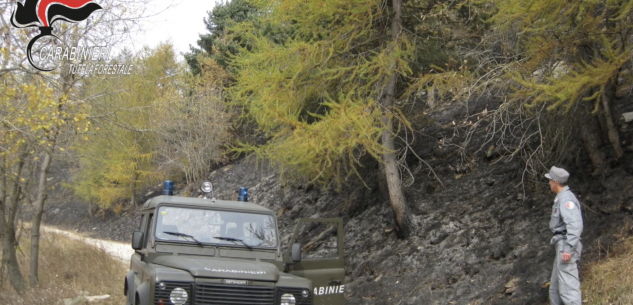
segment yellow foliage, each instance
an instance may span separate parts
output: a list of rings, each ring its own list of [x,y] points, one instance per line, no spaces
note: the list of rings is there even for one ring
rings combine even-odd
[[[93,128],[92,136],[84,135],[82,144],[77,144],[75,149],[80,155],[81,170],[75,175],[73,187],[78,196],[89,201],[94,201],[103,208],[110,208],[112,204],[122,200],[132,198],[139,188],[162,179],[164,174],[153,164],[156,136],[151,124],[153,107],[158,99],[173,89],[169,86],[170,72],[174,70],[175,63],[173,49],[165,45],[152,50],[147,50],[137,58],[133,64],[139,74],[132,77],[118,75],[94,76],[86,81],[86,91],[93,95],[98,96],[92,104],[91,115],[97,128]],[[81,115],[72,118],[82,120]],[[85,128],[76,130],[85,133]]]
[[[176,55],[171,45],[163,44],[154,49],[146,49],[130,59],[137,72],[131,76],[96,76],[87,80],[86,90],[94,97],[90,114],[92,118],[91,137],[85,136],[83,142],[77,144],[75,149],[80,155],[80,171],[75,174],[73,188],[79,197],[96,203],[103,208],[121,208],[117,204],[130,201],[141,189],[168,177],[173,180],[184,177],[188,180],[198,180],[206,175],[213,161],[221,159],[223,152],[218,148],[230,139],[227,131],[229,118],[219,97],[229,76],[209,58],[199,58],[202,67],[213,69],[198,76],[189,76],[181,64],[175,61]]]
[[[245,22],[231,29],[249,42],[249,50],[240,53],[232,62],[236,83],[229,91],[232,102],[247,109],[248,114],[271,140],[268,144],[256,147],[244,143],[234,150],[239,152],[252,151],[275,162],[294,178],[305,177],[313,181],[325,184],[334,183],[339,185],[356,172],[362,156],[368,154],[379,160],[385,149],[381,144],[380,135],[385,127],[381,119],[384,113],[393,112],[397,114],[397,109],[383,109],[379,104],[389,76],[395,74],[405,76],[411,73],[408,63],[414,48],[404,33],[396,41],[389,41],[379,24],[389,21],[389,12],[380,3],[372,0],[338,0],[316,1],[283,0],[275,1],[263,0],[255,2],[264,13],[258,22]],[[261,23],[285,35],[283,44],[263,34],[259,30]],[[408,125],[402,116],[396,115],[402,120]]]
[[[496,11],[491,20],[499,29],[511,32],[519,31],[516,54],[521,57],[514,78],[517,84],[516,98],[529,100],[528,108],[541,103],[547,103],[550,110],[562,107],[567,110],[579,101],[587,101],[595,103],[597,109],[607,85],[616,83],[621,69],[628,61],[633,48],[628,37],[622,37],[633,30],[633,26],[630,21],[633,14],[633,1],[577,1],[573,2],[538,0],[521,0],[505,1],[499,0],[494,2]]]
[[[124,205],[121,203],[119,203],[114,206],[113,211],[116,215],[121,215],[123,213],[124,209]]]
[[[25,161],[15,154],[28,146],[31,154],[42,149],[48,149],[56,144],[57,136],[62,130],[71,126],[77,126],[85,128],[86,124],[85,116],[79,112],[86,109],[72,107],[76,102],[65,95],[58,95],[41,78],[32,78],[25,82],[20,82],[16,75],[5,74],[0,85],[0,123],[2,127],[0,131],[0,144],[3,156],[10,156],[10,162]],[[65,119],[72,114],[77,116],[78,120],[70,121]]]

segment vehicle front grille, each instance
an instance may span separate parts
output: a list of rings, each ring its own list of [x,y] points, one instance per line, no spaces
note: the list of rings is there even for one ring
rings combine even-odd
[[[191,290],[191,284],[187,282],[164,282],[160,283],[157,283],[155,287],[154,300],[154,304],[158,305],[167,304],[172,304],[170,300],[170,295],[175,288],[181,288],[185,290],[187,297],[187,301],[182,305],[190,305],[191,295],[192,297]],[[164,288],[160,288],[159,284],[165,284]],[[184,294],[175,292],[179,296],[184,296]]]
[[[274,304],[275,296],[275,291],[273,287],[238,285],[208,284],[204,283],[198,283],[195,287],[195,305],[218,305],[222,304],[239,305],[270,305]]]
[[[308,290],[309,294],[309,296],[307,297],[303,297],[302,294],[303,288],[278,288],[278,295],[277,299],[280,300],[282,295],[288,293],[294,295],[296,301],[296,305],[312,305],[313,303],[313,293]]]

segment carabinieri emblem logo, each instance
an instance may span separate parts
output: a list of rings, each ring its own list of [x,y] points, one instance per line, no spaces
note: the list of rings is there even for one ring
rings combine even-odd
[[[54,70],[36,66],[34,62],[31,49],[38,39],[48,36],[57,39],[52,33],[53,29],[52,25],[55,21],[60,20],[73,23],[85,20],[96,10],[102,9],[102,7],[91,0],[26,0],[23,4],[19,2],[11,17],[11,23],[15,28],[39,27],[40,34],[32,38],[28,44],[26,51],[28,61],[32,66],[38,70],[47,72]]]

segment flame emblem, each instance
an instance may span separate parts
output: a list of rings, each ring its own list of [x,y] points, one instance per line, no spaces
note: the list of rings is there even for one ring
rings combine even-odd
[[[47,36],[57,37],[51,33],[53,29],[52,25],[55,21],[60,20],[73,23],[85,20],[96,10],[102,9],[102,7],[91,0],[27,0],[23,3],[18,2],[16,8],[13,12],[11,18],[12,25],[17,28],[36,27],[40,28],[40,34],[31,39],[27,47],[27,58],[32,66],[41,71],[51,71],[52,69],[48,70],[37,67],[32,60],[31,49],[34,43],[42,37]]]

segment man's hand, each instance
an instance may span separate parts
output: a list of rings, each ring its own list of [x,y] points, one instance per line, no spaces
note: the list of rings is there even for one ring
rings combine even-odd
[[[571,260],[572,256],[570,253],[564,252],[562,254],[562,261],[566,263],[567,262]]]

